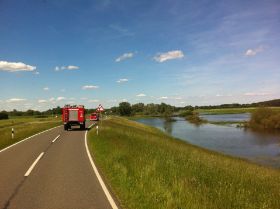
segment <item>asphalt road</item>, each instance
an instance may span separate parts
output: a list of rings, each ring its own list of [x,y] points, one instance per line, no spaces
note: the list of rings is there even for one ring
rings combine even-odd
[[[0,209],[5,209],[9,208],[16,209],[103,209],[110,209],[112,208],[93,170],[87,155],[84,141],[85,131],[78,130],[64,131],[62,127],[59,127],[41,134],[14,146],[0,153]],[[56,138],[55,142],[51,142]]]

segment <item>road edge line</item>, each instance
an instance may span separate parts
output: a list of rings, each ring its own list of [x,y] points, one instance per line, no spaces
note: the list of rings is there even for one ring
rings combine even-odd
[[[59,127],[63,125],[58,125],[58,126],[51,128],[35,134],[19,141],[7,147],[2,149],[1,151],[0,149],[0,153],[6,150],[7,150],[12,147],[29,139],[41,134],[54,129]]]
[[[85,145],[88,157],[94,172],[107,198],[110,204],[113,209],[118,209],[118,208],[115,202],[106,186],[100,174],[99,173],[97,168],[93,161],[92,157],[89,151],[87,143],[87,136],[88,130],[86,130],[85,135]],[[89,127],[90,128],[93,124]]]
[[[26,177],[28,177],[32,171],[34,169],[36,165],[42,157],[44,154],[44,152],[42,152],[36,159],[32,164],[24,175]]]

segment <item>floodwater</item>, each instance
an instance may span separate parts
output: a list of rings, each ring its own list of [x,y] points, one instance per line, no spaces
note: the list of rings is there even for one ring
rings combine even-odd
[[[219,122],[223,121],[228,122],[233,122],[248,121],[250,118],[250,113],[243,113],[241,114],[223,114],[213,115],[205,114],[201,114],[200,117],[207,120],[208,121]]]
[[[179,138],[190,143],[207,149],[216,151],[230,155],[244,158],[259,164],[273,167],[280,168],[280,133],[258,132],[242,128],[237,128],[233,126],[226,126],[210,124],[205,124],[198,126],[192,124],[182,118],[176,117],[174,122],[168,122],[162,118],[142,118],[135,121],[158,128],[177,138]],[[228,115],[229,119],[228,121],[235,121],[232,114]],[[226,115],[223,115],[225,120]],[[248,116],[242,116],[243,118]]]

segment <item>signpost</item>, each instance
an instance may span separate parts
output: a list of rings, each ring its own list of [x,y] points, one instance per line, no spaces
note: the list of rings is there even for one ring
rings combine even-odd
[[[100,117],[102,120],[102,112],[106,111],[105,110],[101,104],[99,104],[99,106],[97,108],[96,112],[100,113]]]
[[[96,113],[97,111],[100,115],[101,123],[102,126],[102,112],[106,111],[105,110],[101,104],[100,103],[96,110]],[[99,128],[97,124],[96,129],[96,130],[97,136],[99,132]]]

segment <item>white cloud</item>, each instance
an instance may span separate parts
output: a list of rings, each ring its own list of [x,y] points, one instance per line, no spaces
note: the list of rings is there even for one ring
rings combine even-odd
[[[245,56],[254,56],[258,53],[263,51],[263,47],[260,46],[260,47],[253,49],[249,49],[245,52]]]
[[[174,97],[175,100],[182,100],[182,97]]]
[[[65,97],[59,96],[61,97],[57,97],[57,99],[55,100],[60,101],[67,99]]]
[[[158,62],[164,62],[168,60],[177,59],[183,58],[184,56],[183,52],[180,50],[172,50],[174,51],[169,51],[165,53],[161,53],[159,54],[154,57],[154,60]]]
[[[128,79],[124,78],[122,78],[116,81],[117,83],[121,83],[128,82]]]
[[[20,62],[14,62],[0,61],[0,70],[5,71],[11,72],[24,71],[34,71],[36,68],[36,66],[27,65],[27,64]]]
[[[43,89],[44,91],[48,91],[49,89],[49,87],[44,87]]]
[[[140,97],[145,97],[147,95],[143,93],[141,93],[135,96]]]
[[[55,100],[54,96],[53,98],[52,96],[49,100],[50,102],[54,102]]]
[[[41,99],[37,101],[39,102],[37,103],[47,103],[47,100]]]
[[[79,66],[70,65],[66,66],[60,66],[62,67],[56,66],[54,70],[56,71],[67,70],[78,70],[79,68]]]
[[[37,71],[32,74],[38,75],[41,74]]]
[[[243,96],[262,96],[271,95],[271,93],[261,92],[248,92],[243,94],[245,95]]]
[[[167,96],[163,96],[158,99],[168,99],[168,97]]]
[[[129,53],[125,53],[119,57],[115,59],[115,62],[119,62],[133,57],[135,55],[131,52]]]
[[[98,99],[94,99],[92,100],[88,100],[89,103],[96,103],[100,101]]]
[[[83,97],[79,99],[83,100],[87,100],[89,98],[85,97]]]
[[[77,66],[70,65],[65,68],[68,70],[76,70],[80,68]]]
[[[83,90],[94,89],[98,89],[99,87],[100,86],[90,85],[86,85],[82,87]]]
[[[26,99],[20,98],[12,98],[5,101],[10,103],[11,102],[16,102],[14,103],[19,102],[26,101]]]

